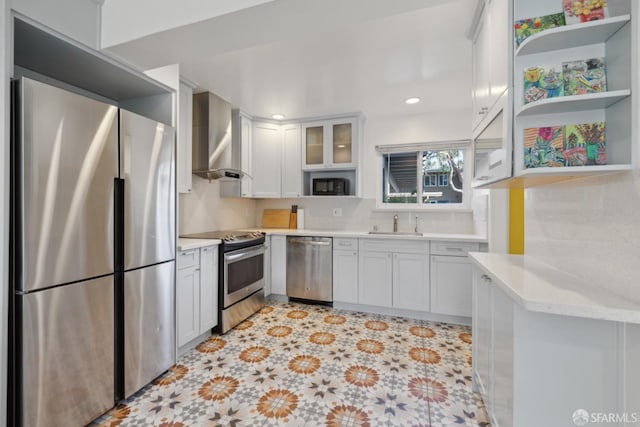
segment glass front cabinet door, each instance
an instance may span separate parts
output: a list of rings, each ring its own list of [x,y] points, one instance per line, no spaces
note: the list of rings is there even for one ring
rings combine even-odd
[[[352,168],[356,167],[356,146],[358,127],[358,118],[343,118],[320,122],[302,124],[304,141],[303,146],[303,169],[309,170],[331,168],[339,169]]]

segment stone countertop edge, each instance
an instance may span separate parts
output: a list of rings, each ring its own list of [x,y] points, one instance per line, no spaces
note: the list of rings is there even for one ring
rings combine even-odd
[[[487,237],[482,235],[474,234],[436,233],[425,233],[421,236],[403,235],[394,235],[390,232],[387,234],[371,234],[367,231],[333,230],[292,229],[277,228],[251,227],[243,229],[249,231],[262,231],[270,235],[282,235],[334,237],[339,238],[358,238],[416,240],[443,241],[451,241],[466,242],[483,243],[487,243]]]
[[[178,238],[177,247],[177,251],[183,251],[205,247],[215,245],[219,245],[222,241],[219,239],[202,239],[182,238]]]
[[[470,256],[474,264],[493,279],[495,284],[511,298],[528,311],[567,316],[628,323],[640,324],[640,303],[610,292],[601,285],[577,277],[552,267],[533,257],[522,255],[470,252]]]

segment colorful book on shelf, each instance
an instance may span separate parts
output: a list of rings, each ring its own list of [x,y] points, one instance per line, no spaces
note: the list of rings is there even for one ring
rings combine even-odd
[[[547,29],[565,25],[565,17],[564,13],[558,13],[539,17],[529,18],[514,22],[516,48],[527,38],[532,35]]]
[[[597,93],[607,91],[605,66],[605,62],[604,58],[592,58],[584,60],[563,62],[562,68],[564,83],[564,95],[580,95],[590,93]]]
[[[596,122],[581,124],[567,125],[565,129],[564,156],[567,166],[599,165],[603,165],[607,164],[606,146],[606,122]]]
[[[608,4],[606,0],[563,0],[563,6],[565,21],[567,25],[603,19],[608,17]]]
[[[550,167],[560,167],[565,166],[565,159],[563,154],[564,138],[564,126],[549,126],[551,127],[529,128],[524,129],[524,168]]]
[[[539,100],[549,98],[561,96],[564,94],[564,87],[562,74],[560,67],[551,67],[547,69],[540,67],[529,67],[524,70],[524,76],[523,80],[524,88],[524,102],[525,104]]]

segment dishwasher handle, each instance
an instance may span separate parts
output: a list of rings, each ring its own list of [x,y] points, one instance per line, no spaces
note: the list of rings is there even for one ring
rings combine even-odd
[[[318,246],[330,246],[332,242],[328,241],[319,241],[300,239],[289,239],[286,243],[300,244]]]

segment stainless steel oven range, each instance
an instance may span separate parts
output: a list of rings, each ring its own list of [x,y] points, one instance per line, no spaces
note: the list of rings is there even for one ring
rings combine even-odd
[[[218,328],[222,334],[229,330],[264,306],[264,289],[265,279],[264,274],[265,234],[261,232],[251,232],[230,230],[199,233],[180,236],[186,238],[211,239],[222,239],[219,254],[219,317]]]

